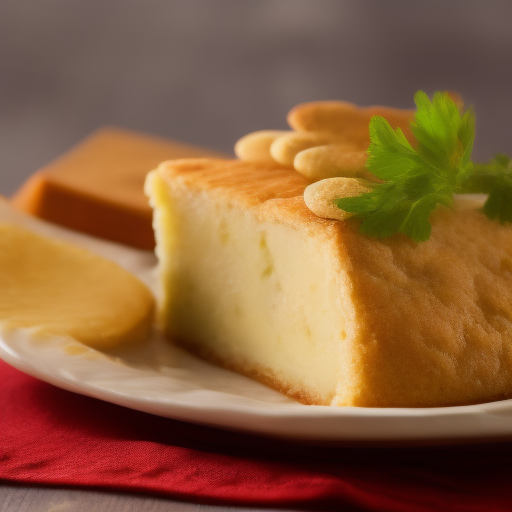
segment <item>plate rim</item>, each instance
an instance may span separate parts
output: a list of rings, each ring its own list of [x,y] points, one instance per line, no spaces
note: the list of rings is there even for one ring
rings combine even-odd
[[[469,405],[429,408],[383,408],[337,407],[300,404],[289,399],[294,407],[290,407],[284,416],[278,405],[286,408],[286,403],[277,404],[266,410],[262,409],[256,414],[253,407],[239,407],[237,411],[238,417],[266,419],[266,424],[257,428],[242,427],[232,424],[228,421],[207,421],[189,413],[199,411],[199,405],[188,403],[174,404],[174,412],[163,414],[156,413],[139,406],[127,405],[127,395],[88,384],[84,387],[73,381],[64,379],[61,375],[50,375],[25,359],[6,340],[4,334],[0,333],[0,357],[7,363],[21,371],[58,387],[134,409],[170,418],[232,430],[242,431],[253,434],[298,440],[321,441],[344,443],[354,441],[370,444],[374,442],[383,442],[387,444],[398,440],[396,436],[353,437],[349,440],[345,436],[325,435],[320,439],[313,433],[286,432],[280,424],[298,420],[305,421],[327,422],[344,421],[396,420],[409,421],[436,420],[442,423],[450,420],[459,422],[474,418],[484,423],[492,416],[504,418],[505,428],[501,427],[500,435],[487,431],[478,431],[467,438],[469,442],[496,441],[504,437],[508,440],[512,440],[512,399]],[[144,271],[144,276],[139,275],[133,268],[139,268],[142,261],[147,265],[155,259],[152,253],[124,246],[70,230],[15,211],[4,201],[0,201],[0,220],[20,224],[36,232],[77,244],[112,260],[131,271],[148,284],[148,267]],[[451,435],[408,435],[407,440],[413,442],[421,442],[430,441],[436,444],[448,441],[450,443],[461,441],[461,436],[453,431]],[[215,411],[233,416],[233,410],[229,408],[221,408],[217,405],[206,408],[208,412]],[[230,372],[239,377],[252,380],[235,373]],[[218,368],[210,363],[203,362],[214,368]],[[201,411],[206,411],[203,404]],[[213,393],[221,392],[209,390]],[[230,370],[220,369],[225,372]],[[194,355],[189,356],[198,359]]]
[[[252,407],[238,408],[228,407],[224,404],[205,407],[196,403],[172,401],[163,405],[168,409],[163,415],[160,407],[163,403],[153,400],[144,400],[108,387],[103,387],[89,383],[80,383],[76,378],[66,377],[61,373],[52,373],[26,360],[3,332],[0,336],[0,357],[8,364],[33,377],[63,389],[143,412],[182,421],[250,434],[316,444],[330,444],[387,445],[402,444],[411,445],[453,444],[483,442],[498,442],[512,440],[512,399],[471,405],[431,408],[379,408],[312,406],[294,403],[294,408],[283,412],[282,407],[286,407],[286,403],[276,404],[274,408],[257,410]],[[473,431],[472,435],[461,436],[456,431],[446,432],[443,428],[431,431],[429,435],[410,435],[404,437],[393,435],[348,435],[344,433],[335,436],[330,429],[329,433],[287,431],[287,425],[299,420],[311,423],[326,422],[364,422],[379,420],[383,422],[426,422],[465,421],[477,418],[477,423],[484,417],[504,409],[508,414],[507,430],[493,433],[486,430]],[[213,412],[231,417],[224,421],[212,420],[211,416]],[[264,424],[250,428],[247,422],[256,419],[265,419]],[[221,392],[208,390],[215,395]],[[64,357],[79,357],[71,354]],[[116,364],[113,360],[108,364]],[[130,370],[139,371],[135,367]]]

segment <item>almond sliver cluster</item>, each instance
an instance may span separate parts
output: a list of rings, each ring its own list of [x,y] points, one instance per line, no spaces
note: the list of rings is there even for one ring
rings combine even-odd
[[[321,101],[301,104],[293,108],[286,117],[291,131],[264,130],[251,133],[241,138],[235,145],[235,153],[241,160],[274,162],[292,167],[313,183],[306,188],[304,196],[306,204],[319,217],[342,220],[351,215],[336,207],[332,201],[337,198],[353,196],[369,191],[368,187],[376,178],[366,170],[367,149],[370,143],[369,124],[372,116],[381,116],[386,118],[393,128],[400,128],[409,141],[415,140],[409,127],[415,113],[411,110],[403,110],[377,106],[361,108],[351,103],[338,101]]]

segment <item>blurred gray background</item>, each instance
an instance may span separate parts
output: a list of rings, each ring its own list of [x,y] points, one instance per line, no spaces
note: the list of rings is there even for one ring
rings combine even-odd
[[[237,138],[255,129],[284,128],[286,112],[296,103],[319,99],[342,99],[362,104],[384,104],[399,107],[411,107],[414,92],[420,88],[430,93],[438,89],[459,90],[468,104],[473,102],[477,115],[476,159],[485,160],[497,152],[512,152],[512,2],[508,0],[462,1],[310,0],[74,0],[0,0],[0,193],[9,195],[33,172],[101,125],[114,124],[230,152]]]

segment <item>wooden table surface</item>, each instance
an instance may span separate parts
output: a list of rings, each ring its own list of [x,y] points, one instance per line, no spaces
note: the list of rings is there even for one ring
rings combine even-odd
[[[278,512],[277,509],[268,509],[237,507],[201,505],[172,500],[168,498],[134,494],[128,494],[90,490],[78,490],[6,485],[0,485],[0,512],[138,512],[142,511],[147,512],[242,512],[246,511],[255,512]]]

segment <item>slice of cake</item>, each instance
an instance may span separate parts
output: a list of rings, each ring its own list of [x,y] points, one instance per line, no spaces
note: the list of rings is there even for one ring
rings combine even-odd
[[[17,192],[10,202],[16,209],[54,223],[98,237],[150,251],[154,248],[154,236],[151,223],[152,213],[143,192],[143,185],[147,172],[164,160],[189,157],[224,157],[216,152],[171,140],[112,127],[105,127],[96,131],[73,148],[35,173]]]
[[[493,221],[474,208],[439,208],[431,215],[432,234],[429,240],[418,245],[401,233],[385,239],[371,238],[358,232],[358,219],[342,221],[319,218],[306,207],[302,194],[309,182],[292,168],[266,162],[196,159],[165,162],[149,175],[145,187],[155,211],[154,222],[160,266],[161,293],[159,319],[170,339],[206,359],[259,380],[307,404],[380,407],[421,407],[458,405],[512,398],[512,227]]]

